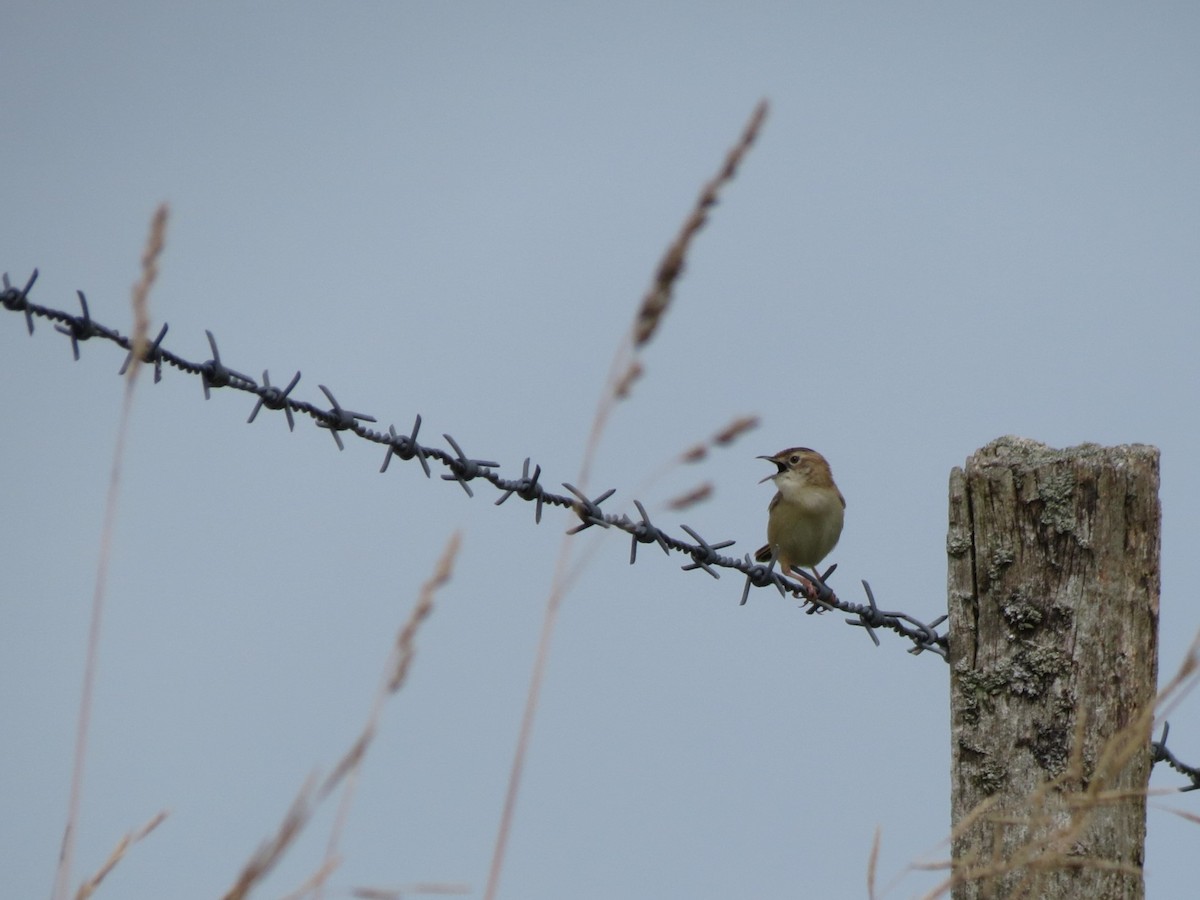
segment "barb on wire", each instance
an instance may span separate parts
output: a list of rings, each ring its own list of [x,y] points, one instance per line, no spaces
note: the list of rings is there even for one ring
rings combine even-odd
[[[662,549],[665,554],[669,555],[670,551],[662,532],[651,524],[647,513],[641,501],[634,499],[634,504],[641,516],[641,521],[637,523],[629,523],[631,536],[630,565],[636,562],[637,543],[657,543]]]
[[[148,363],[153,362],[154,368],[154,383],[160,383],[162,375],[162,362],[166,357],[159,348],[168,331],[168,324],[164,323],[154,341],[147,348],[142,362]],[[131,341],[127,338],[113,339],[128,350],[127,356],[118,371],[118,375],[125,375],[133,359],[133,350]]]
[[[211,331],[205,331],[212,352],[213,358],[200,365],[200,371],[204,393],[206,400],[210,399],[210,388],[218,388],[228,386],[236,379],[246,383],[252,389],[256,386],[253,379],[223,365],[221,361],[216,341]]]
[[[395,430],[394,426],[389,425],[389,433],[388,450],[380,470],[381,474],[386,471],[392,456],[397,456],[403,460],[409,460],[417,456],[427,478],[431,477],[431,472],[424,450],[417,441],[422,417],[418,414],[415,420],[410,436],[399,435]]]
[[[568,530],[567,534],[576,534],[594,525],[598,525],[606,529],[616,522],[610,522],[600,508],[600,504],[610,497],[615,493],[615,489],[610,489],[598,496],[595,500],[591,500],[573,485],[564,481],[563,486],[578,498],[572,505],[583,524]]]
[[[34,330],[33,319],[34,314],[30,308],[27,296],[39,277],[39,271],[35,268],[24,287],[18,290],[11,285],[7,273],[3,273],[2,280],[3,288],[2,301],[5,308],[11,311],[23,311],[28,331],[31,336]]]
[[[536,465],[532,477],[529,473],[530,458],[526,457],[523,463],[521,479],[512,487],[505,490],[501,497],[496,500],[494,505],[499,506],[515,493],[524,500],[535,502],[535,524],[540,524],[542,513],[545,490],[538,480],[541,473],[541,465]]]
[[[72,318],[65,324],[55,324],[55,330],[70,338],[74,361],[80,360],[79,343],[101,333],[103,329],[91,320],[86,298],[82,291],[77,290],[76,293],[80,303],[82,311],[82,316]]]
[[[695,531],[686,525],[680,525],[697,543],[690,551],[693,562],[680,567],[685,571],[701,569],[708,573],[715,579],[719,579],[719,574],[712,569],[711,565],[735,566],[736,561],[720,556],[716,551],[735,544],[735,540],[727,540],[711,545],[706,541]]]
[[[317,423],[318,427],[329,429],[339,449],[344,451],[344,445],[338,432],[346,430],[356,431],[360,421],[373,422],[378,421],[372,416],[343,409],[325,385],[318,385],[319,389],[324,393],[333,408],[323,413],[318,419]]]
[[[778,549],[774,548],[769,564],[765,566],[754,561],[748,552],[743,559],[745,573],[747,577],[739,605],[745,605],[748,600],[751,586],[762,587],[773,585],[778,589],[780,596],[786,596],[783,584],[776,576],[774,569]]]
[[[1200,789],[1200,768],[1186,765],[1179,760],[1166,746],[1167,739],[1169,734],[1169,722],[1164,722],[1161,739],[1151,743],[1152,757],[1154,763],[1164,762],[1173,769],[1189,778],[1191,783],[1187,786],[1180,788],[1180,792],[1187,792]]]
[[[163,364],[201,378],[207,396],[210,388],[221,387],[252,394],[257,398],[247,421],[253,423],[261,410],[282,411],[293,429],[295,413],[309,415],[317,426],[329,430],[340,450],[345,446],[340,435],[344,432],[388,448],[380,471],[384,473],[393,457],[406,461],[416,458],[429,478],[431,459],[447,468],[441,478],[459,483],[469,496],[474,496],[469,482],[487,481],[500,492],[499,505],[514,495],[535,504],[535,521],[540,522],[544,505],[573,510],[580,522],[568,531],[573,534],[595,526],[619,529],[631,536],[630,561],[635,564],[637,544],[657,544],[666,554],[679,553],[691,559],[681,567],[686,571],[701,570],[718,579],[720,568],[733,569],[746,576],[740,603],[747,603],[751,588],[773,587],[782,595],[790,594],[805,601],[809,613],[836,610],[851,614],[850,624],[862,627],[877,645],[877,630],[888,629],[912,642],[911,653],[931,652],[946,659],[949,637],[937,631],[946,615],[927,624],[909,614],[879,610],[869,586],[865,581],[866,605],[841,600],[826,582],[835,566],[819,576],[797,569],[786,573],[776,570],[774,558],[766,567],[755,562],[749,554],[737,559],[718,552],[735,544],[731,539],[711,544],[688,525],[680,525],[692,541],[680,539],[652,524],[643,504],[634,500],[641,520],[635,522],[628,515],[605,512],[601,505],[616,492],[611,488],[592,499],[567,482],[563,484],[569,495],[552,493],[539,481],[543,470],[525,458],[519,478],[506,478],[498,472],[499,462],[470,457],[448,433],[443,435],[453,452],[418,442],[422,419],[418,414],[408,436],[389,426],[387,433],[374,432],[363,425],[378,421],[372,416],[343,408],[326,385],[318,385],[330,407],[322,407],[291,397],[300,380],[299,370],[284,389],[272,385],[264,369],[262,385],[223,364],[212,332],[206,332],[213,358],[201,363],[188,361],[161,346],[169,328],[164,324],[153,342],[143,352],[143,361],[155,365],[155,381],[160,380]],[[23,313],[32,335],[34,318],[46,318],[64,327],[56,329],[69,338],[75,351],[80,341],[96,337],[111,341],[127,351],[122,374],[133,359],[131,339],[93,320],[82,293],[79,297],[83,313],[79,316],[29,302],[28,295],[37,279],[36,269],[22,289],[12,286],[5,274],[0,302],[6,310]]]
[[[499,467],[500,463],[492,461],[478,460],[467,457],[458,444],[449,434],[443,434],[444,438],[451,444],[457,456],[453,458],[442,458],[452,471],[441,476],[443,480],[452,480],[457,481],[470,498],[474,496],[468,482],[480,476],[486,477],[490,469]]]
[[[281,391],[271,385],[268,370],[263,369],[263,387],[259,394],[259,398],[246,423],[252,423],[261,409],[265,406],[270,409],[284,411],[290,432],[294,430],[294,419],[292,411],[286,401],[288,396],[298,383],[302,375],[298,370],[286,388]]]

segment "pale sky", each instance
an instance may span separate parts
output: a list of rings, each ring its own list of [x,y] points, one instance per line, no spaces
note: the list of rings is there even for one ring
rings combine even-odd
[[[760,98],[772,104],[762,135],[696,241],[640,383],[605,431],[590,485],[617,511],[640,499],[663,529],[686,524],[741,555],[764,542],[769,466],[754,456],[805,444],[828,456],[848,507],[832,586],[850,600],[867,578],[882,605],[931,620],[945,610],[947,481],[951,469],[998,435],[1017,434],[1053,445],[1147,443],[1162,448],[1163,550],[1160,669],[1165,682],[1200,627],[1193,587],[1200,579],[1200,422],[1200,267],[1200,10],[1187,3],[428,3],[5,3],[0,37],[0,267],[18,284],[39,268],[33,301],[74,311],[81,288],[97,321],[128,331],[130,289],[155,205],[170,202],[171,222],[150,309],[174,353],[203,361],[211,329],[227,366],[280,385],[301,370],[295,397],[317,403],[326,384],[343,405],[406,432],[420,413],[423,443],[448,448],[443,433],[514,478],[531,456],[550,489],[575,479],[608,367],[661,255]],[[388,704],[363,768],[329,890],[451,883],[482,897],[557,549],[573,517],[477,489],[475,497],[398,459],[381,476],[382,449],[350,438],[340,454],[327,432],[266,410],[247,426],[253,400],[170,370],[138,386],[113,541],[74,878],[96,871],[121,836],[166,808],[170,817],[111,872],[98,898],[218,897],[277,825],[309,774],[329,772],[363,727],[393,641],[451,533],[462,530],[462,554],[419,634],[408,683]],[[625,536],[577,544],[592,555],[561,609],[498,896],[511,898],[864,897],[871,840],[880,829],[879,881],[893,898],[921,896],[938,878],[905,868],[949,852],[948,667],[885,634],[879,649],[840,615],[809,616],[771,591],[742,606],[736,572],[715,581],[648,547],[631,568]],[[6,897],[49,897],[64,824],[100,530],[122,393],[120,349],[87,341],[76,364],[61,334],[0,314],[4,543],[0,558],[0,884]],[[1148,898],[1166,900],[1194,891],[1197,827],[1166,810],[1200,811],[1197,793],[1153,799],[1146,853]],[[328,802],[256,896],[285,896],[320,866],[337,801]],[[692,468],[663,465],[737,416],[756,414],[762,426]],[[1171,748],[1200,762],[1200,696],[1173,712]],[[663,503],[707,479],[713,499],[681,514]],[[1179,785],[1173,772],[1156,771],[1152,787]]]

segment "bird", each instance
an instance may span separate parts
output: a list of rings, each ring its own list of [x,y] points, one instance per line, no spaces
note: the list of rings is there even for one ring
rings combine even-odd
[[[757,561],[768,562],[774,554],[785,574],[795,567],[815,568],[835,547],[843,530],[845,501],[833,478],[829,463],[819,452],[805,447],[792,447],[770,456],[758,456],[777,466],[777,472],[761,479],[760,484],[771,479],[778,489],[768,507],[767,543],[754,554]]]

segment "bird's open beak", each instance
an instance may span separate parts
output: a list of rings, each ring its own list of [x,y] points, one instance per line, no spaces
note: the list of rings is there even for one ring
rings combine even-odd
[[[771,462],[777,466],[777,472],[770,474],[759,481],[760,484],[772,479],[785,470],[785,466],[777,461],[774,457],[770,456],[761,455],[756,457]]]

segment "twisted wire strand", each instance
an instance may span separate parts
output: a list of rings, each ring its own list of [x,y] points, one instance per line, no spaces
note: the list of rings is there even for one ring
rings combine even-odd
[[[929,651],[947,661],[950,637],[937,629],[948,618],[945,614],[927,623],[905,612],[880,610],[868,581],[862,581],[866,604],[840,599],[826,582],[837,566],[832,566],[819,576],[795,569],[793,579],[775,569],[775,558],[764,565],[754,561],[749,552],[739,558],[717,552],[736,543],[732,539],[711,543],[688,525],[679,526],[692,538],[691,543],[654,526],[642,502],[634,499],[639,518],[606,512],[601,505],[617,492],[609,488],[592,499],[569,483],[562,483],[568,494],[553,493],[541,481],[542,468],[525,457],[520,477],[508,478],[499,473],[500,462],[469,456],[450,434],[442,434],[450,450],[418,442],[422,420],[418,413],[407,435],[390,424],[386,433],[367,427],[379,421],[373,416],[343,408],[327,386],[318,385],[331,406],[325,407],[290,397],[302,377],[298,370],[284,388],[272,384],[264,369],[262,383],[223,364],[212,331],[205,331],[213,357],[203,362],[190,361],[161,346],[169,328],[165,323],[144,351],[143,362],[153,366],[157,384],[164,364],[201,379],[206,399],[213,389],[228,388],[256,395],[257,401],[247,421],[252,423],[263,408],[284,413],[290,430],[294,430],[294,413],[309,416],[318,427],[329,430],[339,449],[344,449],[343,432],[387,448],[380,472],[386,472],[392,459],[417,460],[427,477],[432,477],[430,459],[446,468],[441,479],[456,482],[473,498],[472,482],[488,482],[502,495],[493,502],[499,506],[514,496],[534,504],[535,523],[540,523],[545,505],[571,509],[580,521],[569,533],[578,533],[592,527],[615,528],[631,535],[630,565],[636,562],[638,544],[656,544],[665,554],[679,553],[691,559],[681,567],[684,571],[701,570],[718,579],[718,569],[732,569],[746,576],[740,602],[746,604],[752,588],[775,588],[781,596],[791,595],[804,600],[809,614],[837,611],[851,614],[845,623],[863,628],[876,646],[880,646],[877,630],[888,630],[910,641],[912,655]],[[3,274],[0,307],[24,315],[29,335],[34,334],[34,319],[53,321],[55,330],[69,338],[74,359],[79,360],[79,344],[96,337],[110,342],[128,351],[119,374],[132,362],[132,339],[92,319],[84,292],[77,291],[82,313],[78,315],[31,302],[28,296],[38,277],[36,268],[23,287],[13,287],[7,274]],[[1191,781],[1182,791],[1200,790],[1200,768],[1186,765],[1165,747],[1170,725],[1164,725],[1162,738],[1151,743],[1154,763],[1163,762]]]
[[[212,390],[226,388],[256,395],[256,402],[247,422],[253,422],[262,410],[282,411],[292,430],[296,414],[310,417],[318,427],[328,430],[339,448],[344,449],[343,436],[348,434],[387,448],[380,471],[386,472],[392,459],[417,460],[428,478],[432,476],[430,461],[443,465],[442,480],[457,482],[469,496],[474,496],[473,483],[488,482],[502,495],[494,502],[499,506],[514,496],[535,505],[535,522],[540,522],[546,505],[572,510],[580,521],[569,533],[577,533],[593,527],[618,529],[631,536],[630,564],[636,562],[638,544],[657,544],[666,554],[677,553],[689,558],[683,570],[701,570],[718,579],[720,569],[735,570],[745,577],[740,603],[747,603],[751,588],[769,588],[803,599],[809,613],[836,610],[851,614],[846,623],[863,628],[878,647],[877,630],[887,630],[909,640],[911,654],[927,651],[947,659],[949,637],[937,630],[948,616],[941,616],[928,623],[906,613],[879,609],[868,582],[863,582],[866,604],[841,600],[825,581],[836,566],[820,577],[799,570],[786,574],[776,570],[775,559],[764,565],[754,561],[749,553],[737,558],[719,552],[735,543],[731,540],[711,542],[690,527],[682,525],[690,541],[664,531],[652,523],[642,503],[635,501],[639,519],[606,511],[602,505],[616,492],[613,488],[590,498],[569,483],[562,483],[567,493],[549,491],[541,479],[542,467],[524,459],[520,477],[507,477],[499,472],[500,462],[468,454],[450,434],[442,434],[450,449],[420,443],[421,415],[417,415],[407,434],[389,425],[386,432],[369,427],[378,423],[377,417],[343,407],[328,387],[318,385],[330,405],[322,406],[291,396],[302,376],[298,370],[284,388],[272,383],[265,369],[261,382],[223,363],[215,336],[206,330],[212,358],[199,362],[188,360],[162,346],[169,329],[165,323],[144,350],[143,361],[154,368],[154,382],[161,380],[164,365],[200,378],[207,399]],[[92,319],[83,291],[76,292],[82,309],[79,315],[34,303],[28,297],[39,275],[35,269],[23,287],[13,286],[4,274],[0,303],[7,310],[23,314],[29,334],[33,335],[35,318],[55,322],[55,329],[70,339],[74,358],[79,359],[79,344],[94,338],[110,341],[128,351],[121,372],[132,362],[132,339]]]

